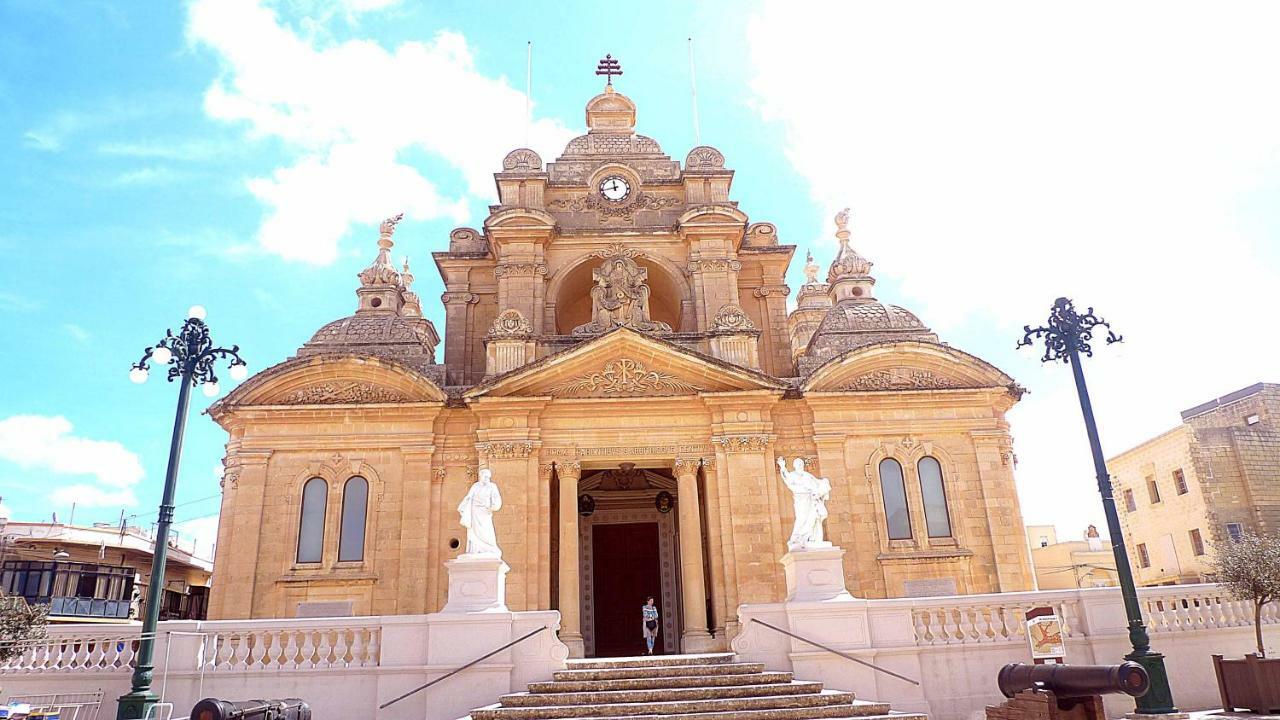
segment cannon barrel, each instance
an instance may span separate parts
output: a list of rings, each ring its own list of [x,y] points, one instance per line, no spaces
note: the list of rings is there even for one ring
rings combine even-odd
[[[1150,682],[1146,669],[1134,662],[1127,661],[1118,665],[1074,665],[1056,664],[1032,665],[1013,663],[1006,665],[999,671],[997,681],[1000,690],[1005,697],[1012,698],[1017,692],[1032,688],[1047,690],[1062,698],[1121,693],[1137,697],[1144,695],[1149,690]]]
[[[259,699],[240,701],[230,701],[213,698],[205,698],[196,703],[190,714],[191,720],[311,720],[311,711],[308,704],[301,699],[293,698],[266,700]]]

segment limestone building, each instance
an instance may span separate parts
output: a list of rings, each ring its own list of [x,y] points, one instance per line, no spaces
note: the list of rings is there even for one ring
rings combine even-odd
[[[1214,545],[1246,532],[1280,532],[1280,384],[1258,383],[1182,412],[1180,425],[1108,460],[1126,543],[1138,584],[1148,585],[1199,582],[1208,578]]]
[[[1060,540],[1057,535],[1056,527],[1051,525],[1028,525],[1026,529],[1028,542],[1031,548],[1031,560],[1034,570],[1037,589],[1046,590],[1070,589],[1117,586],[1118,580],[1112,547],[1104,542],[1095,526],[1089,525],[1079,540]]]
[[[811,260],[793,312],[784,276],[795,251],[769,222],[752,222],[731,196],[734,172],[714,147],[695,147],[681,164],[636,129],[637,105],[610,86],[586,104],[587,133],[573,139],[554,163],[525,148],[511,151],[495,175],[498,199],[480,229],[456,228],[433,260],[444,281],[444,347],[422,308],[409,268],[391,264],[396,218],[382,224],[376,260],[360,273],[355,313],[324,326],[294,356],[254,376],[209,411],[229,435],[211,617],[429,613],[442,607],[448,587],[442,562],[458,555],[464,537],[456,509],[479,467],[490,467],[505,499],[496,524],[507,564],[507,604],[514,610],[557,608],[562,614],[561,636],[577,655],[635,653],[637,609],[647,594],[658,596],[666,651],[727,647],[740,604],[784,599],[781,567],[793,512],[775,460],[803,457],[813,472],[832,481],[828,538],[844,548],[848,589],[868,598],[1031,589],[1032,578],[1014,483],[1007,411],[1023,392],[1008,375],[941,341],[913,313],[876,299],[870,262],[853,250],[846,212],[837,217],[838,253],[822,281]]]

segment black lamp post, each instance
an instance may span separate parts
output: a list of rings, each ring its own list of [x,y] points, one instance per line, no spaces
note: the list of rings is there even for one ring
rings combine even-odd
[[[1071,365],[1092,453],[1099,489],[1108,526],[1133,649],[1125,658],[1138,663],[1147,670],[1151,682],[1149,691],[1136,699],[1136,710],[1143,714],[1165,714],[1176,713],[1162,654],[1151,651],[1148,632],[1143,622],[1135,585],[1114,499],[1112,486],[1101,448],[1096,424],[1081,365],[1081,356],[1092,356],[1092,333],[1098,325],[1107,329],[1107,345],[1122,341],[1122,337],[1115,334],[1108,323],[1094,315],[1092,307],[1081,314],[1074,309],[1072,301],[1066,298],[1058,298],[1052,307],[1047,325],[1034,328],[1026,325],[1024,338],[1017,344],[1018,348],[1033,344],[1035,340],[1043,339],[1046,347],[1042,362],[1063,361]]]
[[[151,690],[154,668],[153,655],[163,589],[169,530],[173,519],[175,491],[191,386],[200,384],[208,397],[219,394],[213,367],[215,360],[228,359],[232,379],[243,379],[247,374],[247,366],[238,354],[238,345],[227,349],[213,347],[203,307],[193,305],[180,332],[175,336],[171,330],[153,347],[149,347],[130,372],[130,379],[136,383],[146,382],[149,362],[168,366],[167,380],[181,379],[164,488],[158,517],[152,566],[138,651],[130,692],[118,698],[117,720],[140,720],[159,699]]]

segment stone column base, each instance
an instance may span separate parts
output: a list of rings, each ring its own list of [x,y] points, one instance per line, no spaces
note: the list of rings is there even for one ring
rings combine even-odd
[[[723,646],[724,642],[719,642],[706,631],[694,631],[684,631],[681,637],[681,653],[690,654],[716,652]]]
[[[559,635],[559,640],[569,649],[568,657],[573,658],[585,658],[585,646],[583,637],[579,634],[571,634],[561,631]]]
[[[791,551],[782,556],[781,560],[784,570],[789,601],[824,601],[853,599],[846,588],[842,561],[844,550],[838,547],[814,548]]]
[[[441,613],[494,612],[509,612],[505,602],[505,577],[511,568],[499,557],[483,556],[470,556],[465,554],[444,563],[449,577],[447,602]]]

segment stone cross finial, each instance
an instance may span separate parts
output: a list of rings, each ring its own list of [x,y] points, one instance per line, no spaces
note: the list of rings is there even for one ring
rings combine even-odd
[[[804,269],[807,284],[817,284],[817,274],[820,268],[813,258],[811,251],[806,251],[806,262]]]

